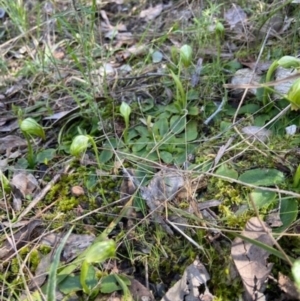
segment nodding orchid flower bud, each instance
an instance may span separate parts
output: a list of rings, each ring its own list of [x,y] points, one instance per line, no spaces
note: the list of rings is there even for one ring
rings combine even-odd
[[[186,44],[180,48],[180,55],[181,61],[184,66],[185,67],[189,67],[191,65],[192,61],[192,47]]]
[[[70,153],[71,155],[76,157],[80,156],[83,152],[85,152],[88,147],[89,141],[89,137],[85,135],[79,135],[74,138],[70,147]]]
[[[280,66],[284,68],[299,68],[300,66],[300,59],[292,56],[282,56],[277,62],[278,66]]]
[[[45,139],[45,132],[42,126],[37,123],[33,118],[25,118],[20,124],[20,128],[24,134],[40,137],[40,138]]]
[[[286,97],[291,104],[291,109],[296,111],[299,110],[300,106],[300,79],[299,79],[295,81],[289,90]]]

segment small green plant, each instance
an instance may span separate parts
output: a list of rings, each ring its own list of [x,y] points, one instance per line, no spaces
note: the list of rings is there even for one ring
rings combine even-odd
[[[42,138],[44,141],[45,137],[45,132],[42,126],[37,123],[33,118],[27,118],[20,122],[20,128],[27,142],[28,149],[27,160],[30,168],[34,168],[34,167],[36,163],[36,158],[33,150],[31,138],[32,136],[36,136]]]
[[[300,292],[300,260],[296,260],[293,264],[292,268],[292,272],[296,286],[297,286],[298,292]],[[298,293],[299,295],[300,297],[300,293]]]
[[[120,107],[120,112],[122,116],[123,117],[125,122],[124,139],[125,143],[127,142],[128,138],[129,120],[131,112],[131,108],[130,107],[126,102],[122,102],[121,106]]]
[[[70,154],[75,157],[79,157],[79,156],[86,151],[89,146],[89,143],[91,143],[93,147],[93,148],[96,158],[99,168],[101,168],[101,163],[99,157],[97,146],[94,140],[94,138],[88,135],[77,135],[73,140],[70,147]]]
[[[116,248],[116,243],[112,240],[104,240],[96,243],[90,246],[87,251],[85,258],[82,263],[80,277],[80,282],[82,286],[84,293],[91,294],[93,287],[89,283],[93,283],[93,281],[87,281],[92,278],[96,280],[96,272],[91,264],[101,263],[107,259],[111,258],[115,256]]]
[[[300,59],[296,58],[292,56],[284,56],[277,60],[273,62],[268,70],[266,77],[266,82],[270,82],[275,72],[278,67],[289,68],[299,68],[300,66]],[[286,98],[292,105],[292,109],[296,109],[295,110],[299,109],[300,101],[298,94],[299,94],[299,86],[300,82],[298,79],[292,86],[289,91],[286,97]],[[265,88],[264,90],[263,99],[263,103],[266,107],[267,105],[267,110],[270,110],[272,107],[271,103],[268,98],[269,96],[268,90],[269,92],[271,88]]]
[[[177,69],[178,71],[176,75],[171,69],[170,72],[172,77],[175,84],[176,90],[176,98],[175,105],[179,111],[179,113],[185,112],[187,108],[187,95],[180,77],[182,72],[183,68],[188,68],[192,63],[192,56],[193,52],[191,46],[186,44],[180,48],[179,53],[179,61],[176,56],[177,55],[175,50],[173,50],[173,59],[176,63],[178,61],[177,65]]]

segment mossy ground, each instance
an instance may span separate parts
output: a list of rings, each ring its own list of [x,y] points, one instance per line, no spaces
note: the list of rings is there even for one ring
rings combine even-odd
[[[293,121],[298,124],[298,113],[291,112],[270,126],[274,134],[265,144],[242,142],[234,129],[223,130],[231,124],[241,97],[230,93],[223,86],[241,65],[238,61],[256,58],[262,47],[264,36],[257,35],[256,41],[239,39],[231,34],[219,34],[209,28],[217,22],[223,22],[223,12],[232,4],[206,0],[201,18],[197,17],[199,1],[191,1],[190,6],[175,0],[180,10],[192,10],[193,14],[189,17],[188,26],[184,26],[183,18],[176,18],[171,14],[166,13],[154,22],[136,21],[140,11],[148,6],[143,2],[127,1],[125,15],[108,4],[101,9],[107,12],[111,24],[120,24],[121,20],[133,31],[137,46],[147,44],[147,51],[138,56],[133,55],[124,63],[124,52],[128,47],[102,35],[99,29],[103,21],[93,5],[87,7],[79,2],[78,10],[73,7],[68,14],[58,13],[55,17],[57,24],[56,41],[60,41],[66,60],[56,60],[50,50],[36,44],[45,31],[40,3],[35,4],[29,14],[23,7],[1,0],[0,3],[12,11],[8,25],[1,25],[4,31],[0,38],[1,43],[19,36],[10,47],[9,53],[16,55],[1,60],[1,69],[11,76],[30,79],[30,84],[25,83],[21,92],[15,92],[10,100],[17,103],[9,106],[9,114],[16,115],[22,111],[21,118],[33,115],[40,123],[45,122],[41,117],[63,110],[77,109],[59,120],[47,134],[57,138],[57,143],[51,142],[57,150],[55,157],[44,163],[50,169],[57,170],[55,166],[68,158],[72,139],[79,134],[87,134],[94,137],[102,159],[108,160],[99,167],[95,163],[95,153],[89,148],[90,164],[81,164],[79,158],[72,163],[71,172],[61,177],[30,215],[31,219],[35,213],[43,212],[40,216],[48,230],[64,229],[74,224],[74,232],[79,234],[90,233],[99,235],[121,211],[124,205],[120,200],[121,185],[123,176],[120,171],[123,167],[137,169],[141,179],[149,180],[161,166],[176,165],[176,160],[165,162],[161,159],[161,153],[173,150],[172,156],[176,157],[181,150],[167,143],[166,135],[175,136],[181,144],[184,135],[173,135],[172,128],[158,125],[159,131],[154,133],[153,128],[163,112],[168,120],[180,114],[174,108],[178,87],[172,78],[171,73],[179,74],[188,101],[186,106],[198,108],[197,115],[187,115],[184,127],[194,120],[197,124],[198,135],[196,141],[183,140],[185,144],[184,155],[188,155],[188,146],[194,145],[191,165],[197,166],[196,171],[207,172],[211,168],[219,150],[234,135],[230,151],[225,152],[219,165],[233,169],[239,174],[254,168],[277,169],[284,172],[286,181],[279,188],[299,192],[299,188],[292,187],[292,177],[299,163],[299,158],[291,150],[299,145],[299,133],[289,138],[285,134],[285,127]],[[148,209],[144,201],[136,196],[134,202],[137,212],[132,225],[141,222],[134,230],[126,228],[129,220],[125,217],[109,235],[119,243],[117,255],[119,267],[133,266],[137,277],[143,279],[147,263],[150,283],[164,283],[168,289],[197,256],[204,263],[211,277],[209,287],[216,300],[237,300],[242,292],[242,283],[235,275],[230,254],[230,242],[235,237],[229,230],[242,230],[249,218],[255,214],[249,202],[250,187],[222,180],[217,175],[209,177],[207,188],[194,196],[198,202],[215,199],[223,201],[221,205],[212,209],[218,218],[216,223],[225,233],[219,236],[209,229],[192,228],[201,222],[193,217],[187,220],[191,226],[186,228],[186,234],[203,247],[204,251],[199,250],[178,233],[171,237],[159,226],[147,217]],[[266,45],[261,58],[274,60],[285,53],[294,54],[300,45],[296,22],[288,32],[293,35],[293,43],[284,43],[280,40],[272,39],[272,43]],[[287,105],[285,101],[276,103],[272,111],[241,114],[239,127],[270,120]],[[263,13],[266,21],[275,9],[271,4],[245,1],[238,1],[248,14],[254,17]],[[131,106],[130,130],[139,128],[140,132],[128,144],[123,135],[124,121],[120,113],[120,105],[123,100]],[[29,271],[34,273],[42,254],[49,253],[48,247],[42,246],[39,250],[23,247],[18,254],[23,261],[28,254]],[[116,67],[126,63],[132,69],[132,74],[119,74],[111,79],[107,73],[104,77],[98,76],[98,70],[115,58]],[[13,278],[19,273],[20,261],[14,257],[6,267],[5,279],[15,285],[23,288],[24,284],[21,280]],[[193,50],[193,65],[185,69],[180,67],[178,45],[187,43]],[[299,249],[299,237],[283,238],[281,242],[283,248],[288,250],[290,256],[296,256]],[[200,83],[195,87],[191,87],[190,76],[199,58],[203,59]],[[215,111],[224,96],[227,101],[223,109],[208,126],[202,122]],[[281,259],[270,257],[275,262],[274,271],[290,273],[289,268]],[[158,50],[165,54],[165,61],[157,67],[152,60],[152,50]],[[227,40],[238,48],[229,59],[223,59],[222,54],[227,53]],[[283,8],[297,20],[298,12],[291,5]],[[258,96],[249,96],[245,101],[263,106]],[[74,186],[83,187],[84,194],[76,197],[71,191]],[[182,210],[189,208],[190,200],[186,199],[175,205]],[[271,204],[259,211],[262,218],[277,204]],[[134,154],[134,147],[141,142],[148,148]],[[152,70],[166,75],[155,77],[142,77]],[[1,217],[10,219],[14,214],[2,212]],[[20,48],[25,45],[28,53],[21,53]],[[3,85],[0,92],[5,95],[7,87]],[[223,131],[223,135],[215,139],[211,138]],[[38,30],[31,32],[31,28],[37,24]],[[182,161],[177,168],[184,170]],[[25,200],[23,206],[29,205],[30,200]],[[242,204],[247,210],[238,211]],[[38,109],[28,110],[34,104]],[[52,180],[48,174],[43,180]],[[145,131],[147,135],[143,141]]]

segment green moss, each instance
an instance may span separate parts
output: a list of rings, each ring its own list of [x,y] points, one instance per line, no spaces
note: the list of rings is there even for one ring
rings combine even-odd
[[[17,258],[13,258],[11,261],[11,265],[10,270],[13,274],[18,274],[19,272],[19,268],[20,268],[18,259]]]
[[[30,268],[31,271],[34,272],[38,266],[38,263],[39,265],[41,259],[40,256],[39,251],[36,249],[35,249],[31,251],[30,254],[29,258]]]
[[[38,248],[42,255],[46,255],[50,253],[52,249],[50,246],[46,245],[40,245],[39,248]]]
[[[74,197],[69,197],[71,198],[60,199],[58,202],[57,209],[62,212],[67,212],[75,208],[79,203],[78,198]]]

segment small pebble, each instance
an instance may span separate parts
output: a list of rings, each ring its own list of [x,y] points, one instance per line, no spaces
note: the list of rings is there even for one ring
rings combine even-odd
[[[80,196],[85,195],[84,189],[80,186],[73,186],[71,189],[71,193],[75,196]]]

